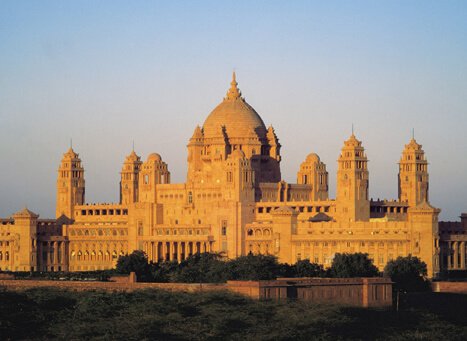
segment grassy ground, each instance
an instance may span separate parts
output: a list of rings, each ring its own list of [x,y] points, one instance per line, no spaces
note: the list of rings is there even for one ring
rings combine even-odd
[[[414,294],[402,300],[402,308],[399,312],[383,310],[350,308],[335,306],[314,305],[301,302],[285,302],[257,301],[227,293],[208,293],[198,294],[172,293],[155,290],[140,291],[132,293],[72,292],[50,289],[34,289],[19,293],[0,290],[0,335],[2,340],[15,339],[57,339],[76,340],[80,339],[163,340],[311,340],[368,339],[403,340],[426,339],[467,340],[467,295],[455,295],[430,293]]]

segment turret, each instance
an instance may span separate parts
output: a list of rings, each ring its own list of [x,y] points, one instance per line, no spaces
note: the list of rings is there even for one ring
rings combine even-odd
[[[14,214],[13,217],[15,224],[15,243],[19,243],[15,246],[17,253],[15,263],[16,263],[15,270],[18,271],[37,271],[38,260],[37,259],[37,221],[39,216],[26,208]]]
[[[303,184],[310,185],[311,189],[310,200],[315,201],[328,199],[328,173],[326,170],[326,165],[322,162],[317,154],[312,153],[308,155],[305,161],[301,164],[299,172],[297,174],[297,184]]]
[[[429,188],[429,178],[427,169],[428,163],[422,149],[422,145],[418,144],[413,137],[409,143],[410,144],[405,145],[399,164],[398,186],[399,200],[408,203],[411,208],[423,202],[429,202],[429,198],[428,194]]]
[[[274,129],[271,124],[268,129],[266,137],[267,137],[269,148],[269,156],[273,159],[279,162],[281,161],[280,150],[281,146],[277,137]]]
[[[204,136],[202,130],[199,125],[195,129],[193,134],[189,141],[187,146],[188,150],[188,159],[187,157],[188,165],[188,172],[187,177],[188,181],[194,181],[197,175],[202,169],[202,161],[201,159],[203,151],[204,141]]]
[[[138,202],[139,189],[139,174],[142,164],[140,156],[137,155],[134,150],[127,156],[124,161],[121,173],[120,190],[120,203],[124,204],[128,204]]]
[[[255,173],[251,166],[251,162],[245,155],[243,151],[237,149],[230,154],[226,162],[226,178],[227,186],[233,189],[233,197],[237,200],[244,202],[248,201],[253,202],[254,200],[254,193]]]
[[[161,184],[170,184],[170,174],[167,163],[163,162],[161,157],[158,153],[153,153],[148,156],[147,161],[142,164],[141,169],[139,175],[139,202],[145,202],[156,203],[157,199],[156,192],[156,185]]]
[[[342,221],[368,221],[370,208],[368,199],[369,181],[369,174],[367,166],[368,161],[362,145],[361,141],[357,140],[353,132],[351,137],[345,142],[338,160],[337,183],[337,206],[338,214]]]
[[[57,218],[63,215],[71,219],[74,219],[74,206],[84,204],[85,198],[85,190],[84,169],[81,164],[81,160],[78,154],[71,148],[64,154],[58,171],[57,186],[57,193],[56,216]]]

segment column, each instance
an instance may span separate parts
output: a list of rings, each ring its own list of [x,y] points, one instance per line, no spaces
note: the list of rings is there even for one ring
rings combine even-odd
[[[43,264],[42,257],[42,249],[43,247],[42,242],[38,242],[40,241],[36,242],[37,256],[37,266],[36,271],[41,271],[42,269],[42,262]]]
[[[452,269],[452,264],[451,260],[452,254],[452,244],[451,242],[447,242],[447,246],[448,246],[446,251],[447,253],[447,260],[448,264],[447,265],[447,269],[450,270]]]
[[[54,248],[54,271],[58,271],[58,263],[59,265],[58,256],[58,242],[54,241],[56,242],[53,242]]]
[[[305,242],[302,241],[301,246],[301,259],[303,260],[307,258],[305,254]]]
[[[169,260],[172,261],[173,261],[173,249],[174,251],[173,246],[174,248],[173,243],[174,242],[169,242]]]
[[[162,243],[162,260],[165,261],[169,259],[166,259],[167,251],[167,243],[168,242],[164,241]]]
[[[180,264],[181,260],[181,242],[177,242],[177,260]]]
[[[155,258],[155,262],[159,262],[159,242],[157,241],[155,242],[154,243],[154,248]]]
[[[461,269],[465,270],[466,268],[465,260],[466,256],[466,252],[465,247],[466,242],[462,241],[461,243],[460,241],[460,247],[461,263],[460,265]]]
[[[459,254],[458,242],[453,242],[453,265],[454,269],[458,269],[459,266],[458,261],[458,252]]]
[[[47,255],[47,270],[49,270],[52,262],[51,257],[50,248],[51,250],[51,242],[47,242],[47,251],[46,249]]]

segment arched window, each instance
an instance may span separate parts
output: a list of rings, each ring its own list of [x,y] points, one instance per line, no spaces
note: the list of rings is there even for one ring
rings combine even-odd
[[[188,203],[190,203],[191,204],[193,200],[193,196],[191,191],[189,192],[188,193]]]
[[[251,229],[250,229],[247,231],[247,235],[250,236],[254,235],[253,234],[253,230]]]

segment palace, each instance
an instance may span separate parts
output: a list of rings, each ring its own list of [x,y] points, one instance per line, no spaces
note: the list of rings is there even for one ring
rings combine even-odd
[[[280,262],[294,263],[301,258],[329,266],[335,253],[367,252],[381,271],[389,260],[410,254],[419,257],[427,264],[430,277],[435,276],[443,269],[466,269],[467,215],[463,213],[461,222],[437,223],[440,210],[429,205],[429,188],[428,165],[422,146],[413,138],[404,147],[399,164],[399,194],[396,200],[370,200],[368,194],[369,179],[368,162],[362,142],[353,134],[345,141],[338,158],[336,199],[329,198],[328,191],[329,176],[325,165],[315,153],[309,154],[300,166],[295,185],[281,180],[281,145],[273,127],[266,127],[262,119],[240,94],[234,73],[230,88],[222,101],[207,117],[202,127],[197,126],[188,143],[188,171],[185,183],[171,184],[169,167],[158,153],[149,154],[144,162],[133,150],[124,160],[121,172],[119,203],[91,204],[85,202],[84,167],[78,154],[71,148],[64,154],[58,169],[56,207],[56,219],[42,219],[25,208],[9,218],[0,220],[0,269],[16,271],[80,271],[114,268],[117,258],[138,249],[146,252],[150,260],[157,262],[167,260],[180,261],[197,252],[219,252],[229,259],[250,253],[276,255]]]

